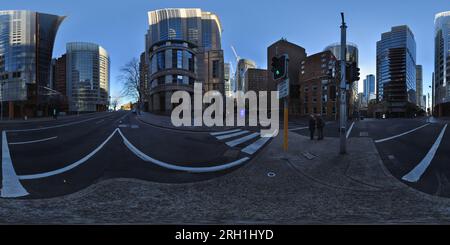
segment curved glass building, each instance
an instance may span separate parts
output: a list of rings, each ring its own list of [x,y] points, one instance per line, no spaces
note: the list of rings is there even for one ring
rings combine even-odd
[[[171,95],[174,91],[183,90],[193,93],[193,86],[195,82],[202,83],[205,91],[213,90],[217,90],[224,94],[224,69],[223,52],[221,49],[221,35],[222,31],[220,22],[217,16],[210,12],[205,12],[200,9],[163,9],[148,12],[149,27],[146,37],[146,59],[148,59],[149,84],[149,110],[157,112],[169,112],[172,108],[170,101]]]
[[[387,111],[385,112],[393,116],[407,116],[409,104],[416,104],[416,45],[413,33],[407,25],[392,27],[391,32],[382,33],[381,40],[377,42],[377,100],[386,103]]]
[[[97,44],[81,42],[73,42],[66,45],[66,60],[67,94],[70,112],[90,112],[103,111],[107,110],[109,99],[109,89],[110,63],[109,56],[106,50]]]
[[[450,116],[450,11],[449,11],[436,14],[435,19],[435,71],[433,88],[434,98],[434,107],[435,113],[439,116]]]
[[[49,102],[50,100],[47,89],[50,85],[50,72],[52,55],[55,38],[58,29],[65,17],[54,15],[22,10],[10,10],[8,11],[0,11],[0,92],[1,102],[9,101],[9,106],[2,111],[9,113],[10,118],[27,115],[28,116],[39,116],[45,114],[49,111]]]
[[[349,99],[348,97],[349,105],[349,111],[348,115],[350,115],[354,114],[355,110],[353,109],[357,106],[358,92],[358,82],[355,82],[351,84],[351,89],[349,93]],[[359,54],[358,47],[357,45],[353,43],[347,42],[347,45],[346,62],[351,62],[351,63],[355,62],[358,66],[359,62]],[[341,47],[340,43],[333,43],[325,48],[324,51],[331,51],[338,62],[341,58]]]

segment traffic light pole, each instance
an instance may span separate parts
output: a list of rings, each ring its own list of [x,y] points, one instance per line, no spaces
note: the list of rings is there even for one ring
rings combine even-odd
[[[347,48],[346,41],[346,31],[347,27],[344,18],[344,13],[341,13],[342,22],[341,29],[341,40],[340,69],[341,73],[340,90],[340,153],[345,155],[347,151],[346,142],[346,137],[347,111],[347,107],[346,100],[347,102],[346,93],[346,46]]]

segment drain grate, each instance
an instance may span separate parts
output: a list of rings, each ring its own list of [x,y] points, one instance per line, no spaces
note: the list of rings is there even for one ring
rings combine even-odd
[[[276,173],[272,172],[268,172],[267,175],[269,178],[273,178],[276,177]]]

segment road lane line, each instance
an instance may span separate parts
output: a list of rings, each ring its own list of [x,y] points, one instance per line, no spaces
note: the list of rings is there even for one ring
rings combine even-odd
[[[18,145],[29,144],[42,142],[47,141],[53,140],[59,138],[56,136],[52,137],[38,140],[29,141],[21,142],[17,142],[9,143],[9,145]]]
[[[235,161],[228,163],[211,167],[185,167],[172,164],[160,161],[149,156],[142,152],[132,144],[128,140],[124,135],[120,129],[117,130],[122,137],[123,141],[130,151],[131,151],[138,157],[143,160],[154,164],[160,167],[172,170],[179,171],[195,173],[208,173],[221,171],[229,169],[240,165],[246,162],[251,159],[249,157],[245,157]]]
[[[234,137],[236,137],[247,133],[250,131],[244,130],[236,133],[226,135],[216,136],[217,139],[220,140],[228,139]]]
[[[105,118],[110,116],[111,115],[104,116],[103,114],[102,116],[91,118],[85,120],[72,122],[70,123],[63,124],[52,126],[37,128],[28,129],[14,130],[7,130],[7,132],[28,132],[44,130],[57,128],[69,126],[75,125],[94,120],[101,118]]]
[[[348,139],[351,133],[354,126],[355,122],[353,122],[350,127],[348,131],[347,130],[346,138]]]
[[[421,126],[406,132],[390,137],[378,140],[375,140],[375,143],[380,143],[384,142],[389,141],[396,138],[401,137],[403,136],[411,133],[421,129],[425,127],[430,125],[430,123],[428,123],[426,124]]]
[[[17,175],[14,169],[11,158],[8,145],[6,132],[2,130],[2,182],[1,197],[8,198],[21,197],[29,195],[29,194],[21,184]]]
[[[256,152],[268,142],[271,138],[269,137],[262,137],[257,141],[243,149],[242,152],[244,152],[248,154],[252,155]]]
[[[99,121],[94,124],[99,124],[105,121],[105,119],[103,119]]]
[[[211,133],[212,136],[217,136],[225,134],[233,133],[241,131],[241,129],[237,129],[233,130],[219,132]]]
[[[439,147],[444,135],[448,125],[447,123],[442,130],[436,141],[422,161],[409,173],[402,178],[403,180],[408,182],[415,183],[419,181],[421,177],[427,169],[428,168],[436,153]]]
[[[240,138],[237,139],[226,143],[228,146],[233,147],[241,144],[250,140],[259,136],[261,134],[257,133],[253,133],[253,134],[248,135],[244,137]]]
[[[115,135],[118,130],[117,128],[106,140],[93,151],[86,156],[74,163],[67,166],[63,168],[52,171],[47,172],[38,174],[26,175],[22,175],[17,177],[21,180],[29,180],[45,178],[64,173],[65,172],[69,171],[79,166],[84,163],[92,157],[105,146],[108,141]]]

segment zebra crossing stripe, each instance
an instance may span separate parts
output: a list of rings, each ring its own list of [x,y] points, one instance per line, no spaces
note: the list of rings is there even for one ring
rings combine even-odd
[[[242,152],[252,155],[253,154],[256,152],[263,146],[272,138],[268,137],[262,137],[257,141],[243,149]]]
[[[211,133],[212,136],[225,135],[223,134],[233,133],[241,131],[241,129],[237,129],[233,130],[219,132]]]
[[[237,139],[226,143],[228,146],[233,147],[239,145],[243,143],[259,136],[261,134],[257,133],[253,133],[253,134],[248,135],[244,137],[240,138]]]
[[[242,130],[244,131],[240,131],[235,133],[224,135],[219,136],[215,137],[219,140],[222,140],[230,138],[235,137],[248,133],[248,131],[246,130]]]

